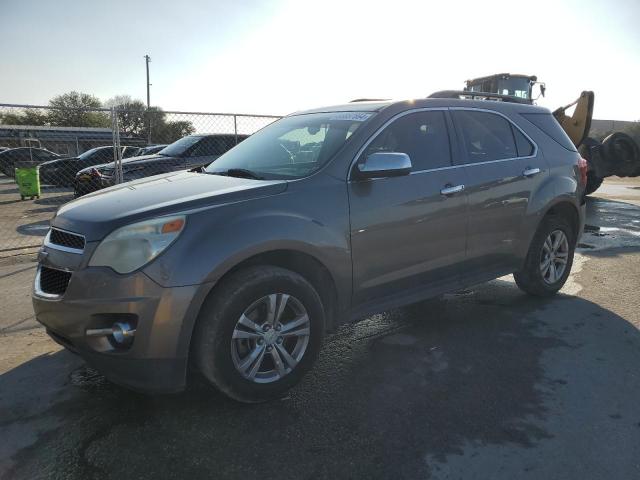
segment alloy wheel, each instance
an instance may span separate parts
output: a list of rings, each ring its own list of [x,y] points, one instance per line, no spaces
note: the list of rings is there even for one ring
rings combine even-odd
[[[565,272],[569,256],[569,243],[567,237],[563,231],[558,229],[551,232],[545,240],[541,253],[540,270],[543,280],[548,284],[554,284],[560,280]]]
[[[282,293],[274,293],[263,297],[254,302],[245,310],[236,323],[231,340],[231,354],[235,368],[246,379],[256,383],[269,383],[279,380],[291,372],[303,358],[309,342],[310,330],[310,320],[307,312],[302,303],[293,296]]]

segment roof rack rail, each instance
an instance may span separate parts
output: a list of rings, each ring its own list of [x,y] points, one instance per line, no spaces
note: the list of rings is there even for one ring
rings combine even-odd
[[[360,99],[355,99],[350,101],[349,103],[365,102],[372,101],[386,101],[390,99],[369,98],[358,98]]]
[[[449,90],[443,90],[431,94],[426,98],[456,98],[465,97],[473,99],[494,100],[522,104],[531,104],[532,102],[527,99],[516,97],[514,96],[498,94],[489,92],[480,92]]]

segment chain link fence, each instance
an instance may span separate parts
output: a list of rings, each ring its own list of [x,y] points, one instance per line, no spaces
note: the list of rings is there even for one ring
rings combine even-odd
[[[207,165],[253,133],[279,118],[275,116],[194,112],[163,111],[158,109],[94,108],[59,108],[40,106],[0,104],[0,207],[2,211],[0,230],[0,258],[28,253],[39,247],[48,229],[51,217],[61,205],[77,197],[120,183],[168,172],[192,169]],[[39,176],[39,190],[33,181],[36,166]]]

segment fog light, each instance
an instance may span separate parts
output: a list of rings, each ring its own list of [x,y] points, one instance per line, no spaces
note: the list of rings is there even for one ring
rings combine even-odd
[[[131,342],[137,330],[133,329],[128,323],[115,322],[112,328],[113,331],[112,336],[116,343],[124,345]]]
[[[136,329],[131,327],[130,323],[122,322],[115,322],[111,328],[90,329],[86,330],[86,336],[91,337],[102,337],[107,336],[114,343],[118,346],[124,346],[128,345],[132,342],[136,332]]]

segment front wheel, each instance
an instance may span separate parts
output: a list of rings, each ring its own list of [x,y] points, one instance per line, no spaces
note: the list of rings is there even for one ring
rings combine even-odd
[[[278,267],[268,266],[255,266],[235,272],[218,286],[204,304],[194,334],[194,361],[205,378],[222,392],[234,399],[249,403],[264,401],[281,396],[300,380],[316,359],[321,348],[324,332],[324,311],[319,295],[311,285],[299,274]]]
[[[576,236],[570,224],[565,218],[557,216],[548,216],[543,220],[530,245],[523,269],[513,274],[517,285],[520,289],[532,295],[539,296],[549,296],[555,294],[565,283],[570,273],[573,261]]]

